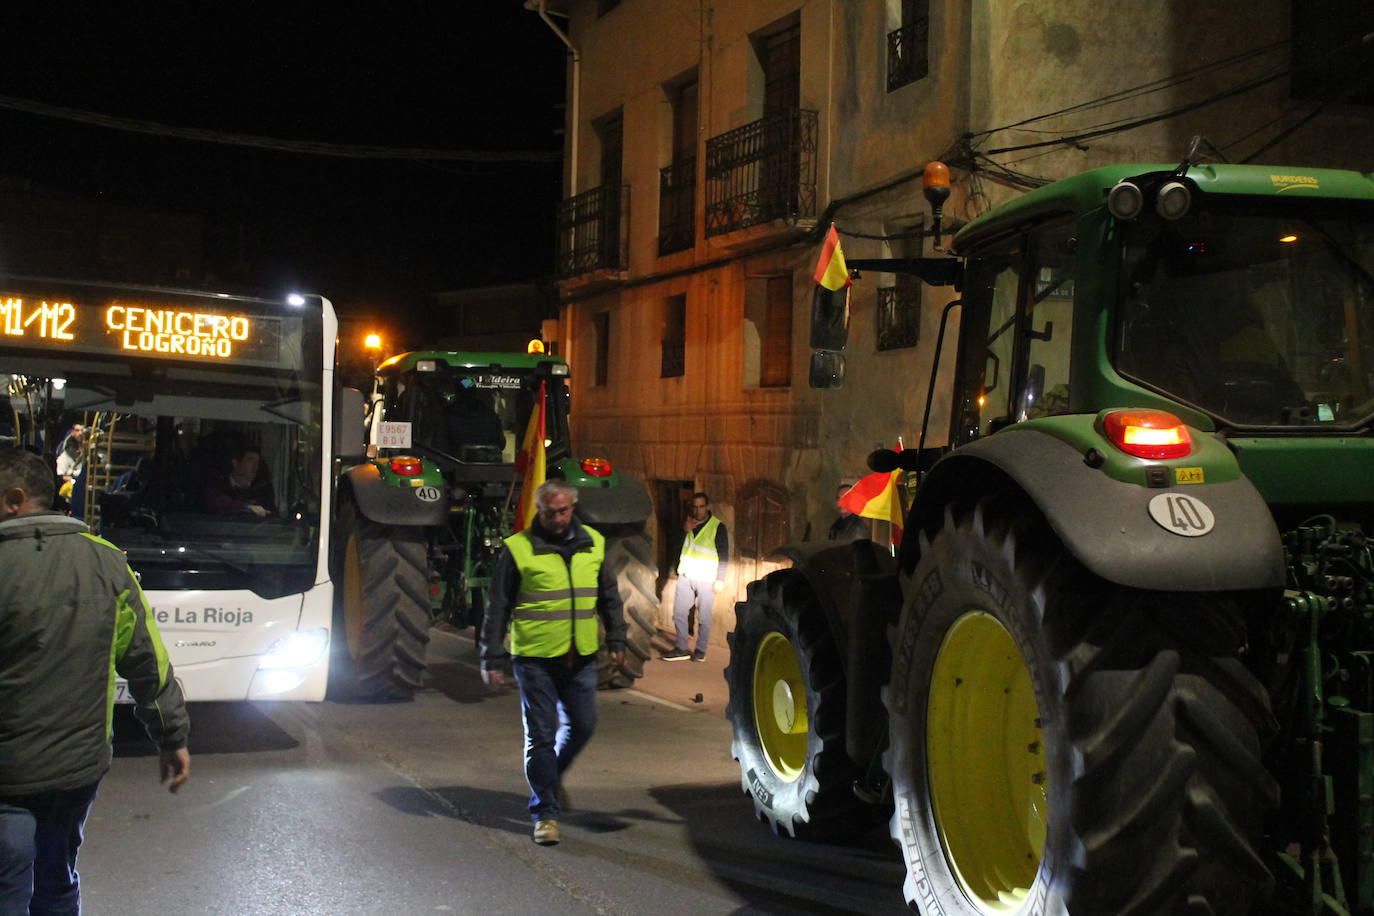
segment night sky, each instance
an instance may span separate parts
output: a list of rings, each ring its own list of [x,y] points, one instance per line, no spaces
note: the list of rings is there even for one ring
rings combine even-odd
[[[77,14],[12,3],[0,15],[0,95],[145,122],[288,140],[397,148],[559,152],[566,55],[561,41],[517,0],[450,0],[430,3],[312,4],[307,12],[270,4],[89,4]],[[203,216],[204,255],[206,271],[233,290],[306,289],[329,296],[341,312],[405,311],[424,292],[547,276],[552,272],[553,216],[560,191],[559,163],[383,161],[308,155],[144,135],[0,109],[0,173],[76,196]]]

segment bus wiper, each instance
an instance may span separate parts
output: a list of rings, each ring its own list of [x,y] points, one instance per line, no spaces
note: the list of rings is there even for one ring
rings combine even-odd
[[[192,552],[219,563],[230,570],[246,577],[250,575],[250,570],[226,558],[222,555],[192,543],[178,543],[178,549]]]
[[[278,408],[284,405],[290,405],[304,407],[302,400],[298,398],[289,398],[270,404],[266,403],[260,404],[260,410],[285,420],[297,426],[303,426],[306,420]]]

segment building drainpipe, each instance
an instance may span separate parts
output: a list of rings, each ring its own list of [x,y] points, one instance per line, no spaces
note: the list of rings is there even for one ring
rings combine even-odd
[[[553,21],[547,10],[547,0],[538,0],[538,15],[569,49],[572,59],[572,69],[570,89],[569,120],[569,197],[575,196],[578,179],[578,151],[580,110],[579,106],[580,86],[580,53],[568,36]]]

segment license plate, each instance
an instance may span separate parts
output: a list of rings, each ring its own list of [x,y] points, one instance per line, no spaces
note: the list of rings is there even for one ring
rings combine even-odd
[[[114,702],[121,704],[131,704],[136,701],[129,689],[127,682],[120,680],[115,683],[115,691]],[[178,677],[177,680],[178,687],[181,687],[181,683]]]

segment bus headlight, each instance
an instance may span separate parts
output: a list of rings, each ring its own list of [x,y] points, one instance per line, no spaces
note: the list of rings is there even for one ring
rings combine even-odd
[[[326,629],[318,628],[288,634],[276,640],[268,649],[260,661],[259,669],[299,668],[312,666],[320,660],[328,647],[329,635]]]

